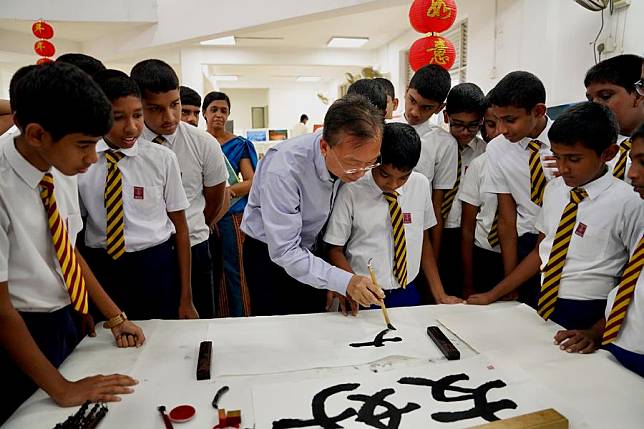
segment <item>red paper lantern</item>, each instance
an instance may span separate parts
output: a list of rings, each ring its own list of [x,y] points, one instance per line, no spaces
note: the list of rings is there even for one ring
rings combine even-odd
[[[409,11],[409,19],[412,26],[415,30],[421,33],[439,33],[444,31],[451,27],[456,18],[457,12],[457,8],[455,0],[414,0]]]
[[[430,36],[416,40],[412,45],[409,52],[409,61],[411,68],[415,71],[424,66],[430,64],[436,64],[441,66],[447,70],[451,68],[454,63],[456,58],[456,54],[454,46],[448,39],[440,36]]]
[[[35,22],[32,26],[32,31],[35,36],[40,39],[50,39],[53,37],[54,33],[53,27],[45,21],[41,20]]]
[[[39,40],[34,44],[34,49],[37,54],[44,57],[53,57],[55,54],[55,49],[54,45],[50,42],[46,40]]]
[[[54,61],[51,58],[43,57],[38,60],[37,60],[36,64],[39,65],[49,63]]]

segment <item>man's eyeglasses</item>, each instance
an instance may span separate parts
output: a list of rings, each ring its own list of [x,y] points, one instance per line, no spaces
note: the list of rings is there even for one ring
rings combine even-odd
[[[634,85],[635,88],[639,95],[640,95],[644,96],[644,84],[642,79],[639,79]]]
[[[342,169],[344,173],[345,174],[350,175],[362,172],[367,172],[379,166],[380,166],[379,158],[376,163],[363,167],[346,169],[338,157],[335,153],[335,152],[332,147],[329,151],[331,152]]]
[[[478,131],[483,123],[473,124],[469,124],[451,123],[450,121],[449,127],[454,131],[458,132],[462,132],[466,130],[473,133]]]

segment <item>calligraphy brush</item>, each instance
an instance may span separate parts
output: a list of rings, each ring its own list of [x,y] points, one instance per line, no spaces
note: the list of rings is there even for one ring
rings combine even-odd
[[[169,417],[165,412],[166,411],[166,407],[162,405],[163,406],[158,406],[158,410],[160,413],[164,422],[165,428],[168,429],[173,429],[173,426],[171,421]]]
[[[396,328],[391,324],[386,307],[384,303],[384,300],[380,300],[380,305],[387,328],[391,330],[396,330]],[[372,258],[370,258],[368,262],[368,268],[370,275],[372,283],[376,286],[378,286],[378,284],[375,273],[372,267]]]

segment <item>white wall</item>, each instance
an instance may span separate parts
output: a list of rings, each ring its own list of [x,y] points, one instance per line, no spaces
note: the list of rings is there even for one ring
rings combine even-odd
[[[467,80],[476,83],[487,93],[504,75],[513,70],[526,70],[538,75],[546,87],[549,106],[584,99],[583,76],[594,63],[591,43],[595,38],[600,27],[600,13],[587,11],[571,0],[458,0],[458,20],[467,18],[469,30]],[[644,54],[644,24],[644,1],[634,0],[628,8],[615,11],[613,17],[605,10],[605,28],[599,40],[605,40],[612,35],[617,49],[601,58],[626,53]],[[379,50],[378,57],[382,71],[390,74],[399,96],[403,93],[405,84],[401,71],[406,65],[401,62],[400,52],[409,49],[412,42],[423,35],[410,30]],[[495,23],[495,5],[497,9],[497,18]]]
[[[309,118],[308,126],[312,129],[313,124],[321,124],[329,106],[334,101],[336,94],[331,93],[325,88],[270,88],[268,92],[269,100],[269,124],[270,128],[291,129],[299,120],[301,114],[306,113]],[[325,105],[317,96],[317,92],[322,92],[330,99],[329,105]]]
[[[245,129],[252,128],[251,107],[264,107],[269,105],[269,91],[264,88],[249,89],[227,88],[221,88],[220,91],[226,93],[229,97],[231,101],[231,112],[228,120],[234,120],[235,133],[239,130],[239,133],[245,136]]]

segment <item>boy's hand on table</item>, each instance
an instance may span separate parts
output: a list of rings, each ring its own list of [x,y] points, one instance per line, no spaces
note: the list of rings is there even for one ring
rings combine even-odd
[[[137,325],[129,320],[125,320],[124,322],[111,328],[113,335],[116,340],[117,346],[121,348],[132,347],[139,347],[144,343],[145,337],[141,328]]]
[[[119,374],[114,374],[110,375],[97,375],[89,377],[73,382],[65,380],[65,384],[61,387],[60,392],[52,392],[51,396],[54,401],[60,406],[66,407],[82,405],[85,401],[98,402],[116,402],[122,400],[118,395],[131,393],[134,391],[130,386],[138,385],[138,381],[128,376]]]
[[[589,329],[589,330],[559,330],[554,337],[554,343],[559,346],[560,349],[570,353],[580,353],[585,354],[594,352],[598,348],[600,339],[595,331]]]
[[[446,294],[441,296],[436,300],[438,305],[439,304],[459,304],[464,303],[466,302],[462,299],[458,297]]]
[[[495,301],[489,293],[481,293],[479,294],[475,294],[470,296],[466,301],[467,304],[476,305],[486,305],[491,303]]]

